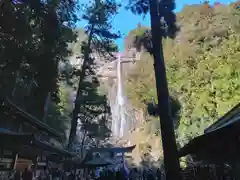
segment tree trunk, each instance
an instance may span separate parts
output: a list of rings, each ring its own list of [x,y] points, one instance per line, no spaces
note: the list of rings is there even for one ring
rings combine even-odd
[[[85,130],[84,133],[81,144],[81,153],[80,151],[81,155],[81,158],[85,157],[83,155],[83,151],[84,143],[86,138],[87,132],[87,130]]]
[[[180,170],[179,160],[177,154],[177,148],[174,131],[173,123],[170,110],[169,97],[168,87],[167,83],[165,66],[164,61],[162,45],[162,37],[160,19],[157,0],[149,0],[150,4],[151,28],[153,49],[154,65],[155,74],[157,91],[158,99],[158,108],[159,114],[161,121],[161,128],[162,142],[164,154],[164,162],[166,174],[166,180],[177,180],[181,179]]]
[[[87,46],[84,52],[84,60],[82,65],[80,74],[79,75],[79,80],[77,92],[73,111],[72,115],[71,128],[69,136],[69,140],[68,147],[70,150],[72,147],[72,145],[76,137],[76,133],[78,121],[78,115],[80,111],[80,105],[81,107],[80,100],[82,85],[82,83],[85,77],[85,72],[88,65],[88,61],[90,56],[90,48],[93,36],[93,33],[94,25],[92,25],[89,35],[88,42],[87,41]]]

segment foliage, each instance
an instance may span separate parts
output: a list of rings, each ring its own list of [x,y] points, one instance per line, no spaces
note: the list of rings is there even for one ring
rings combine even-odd
[[[81,150],[80,148],[81,152],[87,145],[87,147],[92,146],[97,146],[100,141],[104,141],[105,139],[106,138],[110,136],[110,130],[109,130],[107,125],[108,115],[110,112],[109,106],[108,106],[106,97],[105,96],[100,94],[98,90],[99,85],[95,78],[89,77],[83,82],[82,83],[81,96],[79,100],[80,104],[80,106],[78,118],[77,130],[76,134],[78,138],[76,138],[75,145],[80,144]]]
[[[163,41],[164,50],[170,94],[180,102],[181,106],[181,118],[177,133],[180,141],[184,142],[193,137],[202,133],[207,126],[215,121],[232,107],[240,101],[240,76],[239,72],[240,66],[239,56],[240,52],[240,39],[239,25],[240,11],[233,6],[220,5],[212,7],[208,4],[198,4],[200,5],[185,6],[183,10],[176,15],[181,29],[174,40],[167,38]],[[152,97],[156,97],[155,83],[153,67],[153,61],[150,55],[145,53],[129,76],[126,82],[126,89],[129,97],[135,106],[142,108],[146,107],[147,103],[150,102]]]
[[[58,67],[60,62],[64,62],[71,53],[68,48],[68,44],[74,42],[77,35],[70,28],[76,21],[76,14],[77,7],[71,0],[61,1],[35,1],[28,0],[24,1],[5,1],[1,3],[0,20],[0,42],[1,46],[0,55],[0,81],[1,79],[0,91],[1,101],[7,97],[23,109],[40,120],[45,121],[48,125],[61,132],[65,132],[66,127],[69,122],[69,117],[61,108],[60,102],[62,98],[59,92],[59,71]],[[48,103],[48,114],[46,114],[45,107]],[[49,99],[49,92],[52,97]]]
[[[71,54],[78,54],[80,57],[81,51],[81,46],[83,42],[86,42],[87,38],[87,34],[86,34],[84,29],[80,28],[76,29],[75,28],[74,32],[77,36],[76,41],[70,42],[68,45],[69,50],[73,53]]]
[[[178,30],[178,28],[175,22],[176,22],[176,17],[174,12],[173,12],[175,8],[175,2],[174,0],[168,1],[170,0],[162,0],[158,2],[159,18],[160,24],[161,22],[161,31],[162,29],[161,35],[167,37],[175,37],[176,33]],[[129,9],[135,14],[142,15],[146,16],[145,15],[150,12],[150,3],[148,3],[152,1],[146,0],[129,0],[129,2],[127,8],[128,9]]]
[[[54,100],[58,101],[58,63],[68,56],[67,43],[74,40],[75,36],[73,32],[67,27],[63,25],[63,22],[71,22],[74,15],[73,9],[74,7],[68,4],[67,12],[66,7],[67,1],[49,1],[45,3],[41,2],[29,1],[22,3],[12,3],[12,1],[3,2],[1,9],[0,20],[1,51],[0,53],[1,59],[0,63],[1,67],[0,77],[1,81],[1,94],[3,97],[7,96],[11,97],[17,101],[19,101],[18,97],[25,97],[20,104],[28,111],[41,119],[44,113],[43,111],[46,98],[49,92],[51,93]],[[22,82],[23,94],[12,97],[13,92],[20,90],[15,88],[17,83]]]
[[[136,41],[138,37],[143,37],[144,35],[149,29],[148,27],[141,26],[141,24],[137,24],[139,25],[134,29],[128,33],[128,34],[125,38],[124,44],[125,50],[129,50],[134,47],[138,44],[140,44],[136,42]],[[139,47],[137,47],[137,49],[139,52],[141,48]]]
[[[86,137],[86,132],[91,132],[95,137],[100,135],[97,130],[102,130],[101,126],[97,127],[96,124],[100,123],[100,119],[105,121],[104,117],[99,118],[98,116],[106,114],[106,102],[104,101],[105,97],[103,95],[101,99],[101,97],[96,91],[99,85],[96,79],[95,69],[98,64],[100,64],[99,59],[96,58],[96,54],[100,55],[100,57],[112,57],[111,52],[116,52],[116,47],[114,44],[114,40],[119,37],[119,33],[114,33],[109,31],[111,28],[111,20],[113,16],[117,13],[118,5],[115,1],[104,1],[96,0],[91,3],[87,5],[86,10],[83,17],[88,23],[86,27],[87,40],[82,43],[81,52],[83,56],[83,61],[78,73],[76,74],[79,78],[75,104],[72,115],[72,120],[71,129],[69,137],[69,147],[70,149],[74,141],[75,143],[78,123],[78,118],[80,119],[80,123],[83,123],[82,127],[85,131],[84,137],[82,141],[82,146]],[[90,130],[89,127],[93,128],[95,130]],[[105,122],[102,124],[106,125]]]
[[[146,123],[144,126],[144,132],[148,135],[156,135],[156,136],[160,135],[160,124],[158,120],[153,118],[152,119],[150,118]]]
[[[92,34],[91,42],[91,46],[97,53],[104,54],[117,51],[116,46],[114,42],[114,40],[120,37],[120,34],[109,31],[112,27],[112,18],[114,17],[118,10],[119,4],[118,5],[115,1],[109,0],[108,0],[104,2],[97,0],[96,0],[92,2],[94,3],[88,5],[86,9],[86,11],[83,17],[88,23],[86,27],[86,31],[88,35]]]
[[[140,61],[138,61],[136,67],[130,72],[129,73],[129,77],[125,83],[126,83],[126,88],[128,95],[134,106],[139,107],[144,107],[146,102],[151,102],[153,96],[155,100],[156,98],[156,93],[155,78],[153,73],[152,72],[153,68],[152,64],[152,60],[151,56],[147,53],[144,53],[141,57]]]
[[[73,91],[72,93],[72,88],[67,85],[63,82],[61,82],[59,86],[59,103],[56,104],[55,102],[51,101],[49,105],[49,108],[47,112],[46,123],[51,127],[55,129],[64,134],[64,143],[67,143],[67,140],[69,132],[71,119],[70,116],[72,109],[72,97]]]
[[[84,129],[88,131],[88,133],[93,135],[93,134],[98,132],[94,130],[97,128],[100,128],[102,122],[102,126],[106,123],[102,121],[106,120],[106,113],[109,113],[109,108],[106,101],[106,97],[105,96],[101,96],[97,90],[98,85],[94,83],[90,82],[85,82],[85,88],[82,96],[80,100],[82,105],[81,105],[79,117],[84,131]],[[96,124],[96,126],[91,129],[90,124],[94,125],[92,124]]]

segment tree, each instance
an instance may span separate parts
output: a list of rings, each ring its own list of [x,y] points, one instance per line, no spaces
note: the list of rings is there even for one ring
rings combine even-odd
[[[67,47],[68,43],[75,39],[75,35],[71,29],[63,24],[63,23],[75,21],[74,16],[74,5],[67,2],[70,1],[50,1],[44,2],[27,0],[23,2],[13,1],[7,1],[2,4],[0,15],[0,31],[1,41],[0,39],[1,48],[0,55],[1,59],[0,63],[1,67],[0,78],[2,83],[1,84],[0,91],[2,99],[8,97],[31,114],[41,119],[44,117],[44,106],[49,93],[51,94],[53,104],[57,104],[59,99],[58,96],[58,65],[60,61],[64,61],[69,54]]]
[[[95,83],[97,82],[85,82],[84,89],[85,94],[84,92],[82,95],[81,100],[81,104],[79,114],[79,120],[80,129],[83,134],[81,138],[81,154],[83,154],[83,149],[85,145],[86,140],[88,140],[88,146],[98,146],[101,140],[106,140],[104,139],[110,136],[110,131],[107,126],[108,114],[110,113],[110,109],[107,103],[107,101],[106,97],[99,94],[98,89],[97,90],[98,84]]]
[[[217,120],[239,102],[239,73],[236,73],[236,70],[239,66],[238,55],[239,57],[239,25],[238,21],[239,17],[239,9],[235,9],[232,5],[223,5],[215,7],[211,10],[211,16],[203,18],[201,14],[203,6],[202,4],[185,6],[181,12],[177,13],[177,20],[181,27],[175,39],[163,38],[163,44],[164,56],[166,60],[166,66],[170,95],[177,99],[180,103],[181,107],[180,114],[180,122],[176,132],[178,144],[181,146],[188,142],[191,139],[202,134],[204,129]],[[134,105],[138,107],[145,107],[152,97],[156,98],[156,93],[154,81],[154,74],[152,66],[153,60],[149,53],[144,53],[140,61],[136,61],[136,69],[129,74],[126,91]]]
[[[130,1],[131,8],[134,12],[141,13],[145,13],[150,11],[151,25],[152,44],[152,48],[150,52],[154,58],[154,65],[156,84],[158,99],[158,108],[159,114],[161,121],[161,131],[162,139],[164,154],[164,162],[167,178],[168,179],[180,179],[180,167],[177,153],[177,149],[174,131],[172,119],[170,110],[169,101],[168,85],[167,84],[163,53],[162,46],[162,37],[166,36],[173,37],[175,34],[177,29],[175,23],[176,19],[173,11],[175,7],[175,3],[172,1],[160,1],[160,4],[156,1],[134,1]],[[150,7],[150,9],[147,8]]]
[[[103,55],[109,54],[111,52],[116,50],[116,46],[113,46],[113,40],[119,37],[119,35],[114,33],[108,32],[111,27],[110,20],[117,10],[118,6],[114,1],[106,1],[102,2],[97,0],[87,8],[86,13],[83,18],[88,21],[88,25],[86,30],[88,37],[87,42],[83,44],[82,49],[83,58],[83,62],[79,74],[78,73],[79,79],[78,88],[76,96],[75,104],[72,116],[72,120],[71,129],[69,137],[69,148],[70,148],[75,139],[78,121],[78,115],[80,111],[81,106],[81,102],[80,100],[82,95],[82,91],[84,88],[84,81],[86,77],[92,74],[92,67],[95,59],[91,57],[91,53],[95,51],[95,53],[99,53]]]

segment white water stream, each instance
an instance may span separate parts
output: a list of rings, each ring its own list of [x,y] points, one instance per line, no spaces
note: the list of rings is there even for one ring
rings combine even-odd
[[[127,102],[127,100],[124,94],[123,86],[122,73],[122,63],[120,53],[117,58],[117,76],[115,86],[112,87],[110,91],[110,97],[109,95],[112,117],[112,128],[111,126],[112,135],[116,138],[120,138],[126,135],[134,126],[135,122],[135,118],[130,107]],[[115,98],[114,96],[115,93]]]

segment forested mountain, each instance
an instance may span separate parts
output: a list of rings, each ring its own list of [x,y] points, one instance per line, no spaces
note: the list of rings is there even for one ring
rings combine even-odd
[[[239,2],[228,5],[223,5],[219,3],[212,5],[207,3],[185,6],[181,12],[177,13],[177,22],[180,29],[175,39],[164,39],[163,46],[167,72],[168,81],[171,98],[175,102],[171,105],[179,105],[180,110],[178,108],[173,111],[175,119],[178,123],[176,123],[176,131],[179,145],[183,145],[190,139],[203,133],[204,128],[211,124],[229,110],[240,101],[240,15]],[[146,51],[142,50],[141,60],[136,62],[136,66],[129,74],[125,82],[126,86],[126,91],[134,106],[140,109],[147,109],[148,103],[152,101],[152,98],[156,99],[155,77],[153,67],[153,60],[151,55]],[[126,39],[126,44],[135,47],[144,47],[151,35],[146,27],[139,26],[132,31]],[[159,130],[158,120],[150,116],[148,122],[143,127],[143,129],[151,129],[150,134]]]
[[[99,61],[94,55],[100,53],[102,57],[118,50],[113,42],[119,37],[119,33],[109,32],[112,27],[112,21],[118,11],[119,5],[114,1],[94,1],[87,5],[84,12],[75,4],[70,1],[29,1],[23,3],[19,1],[5,1],[1,4],[0,19],[0,43],[1,47],[0,54],[0,98],[2,104],[7,97],[27,112],[57,130],[65,133],[65,142],[67,142],[68,134],[71,128],[69,144],[76,145],[75,140],[81,147],[90,142],[95,145],[111,133],[106,129],[109,111],[106,97],[98,92],[99,84],[95,70]],[[207,3],[185,6],[183,10],[177,14],[177,23],[179,30],[175,39],[165,38],[163,43],[171,101],[172,110],[179,147],[190,139],[202,133],[205,128],[215,121],[240,101],[240,1],[227,5],[216,3],[212,5]],[[139,25],[136,29],[132,30],[126,38],[125,49],[135,48],[142,53],[141,58],[126,75],[125,86],[128,97],[135,109],[146,111],[150,102],[156,98],[155,78],[152,57],[148,51],[151,44],[151,37],[150,28]],[[141,128],[135,130],[130,137],[131,143],[137,145],[136,149],[138,158],[143,158],[149,155],[160,160],[160,123],[156,118],[148,114],[146,121]],[[74,25],[78,20],[76,14],[80,11],[84,14],[83,18],[88,24],[86,28],[74,30]],[[71,56],[74,60],[81,58],[83,63],[77,68],[71,65]],[[79,130],[84,135],[79,138],[78,134]]]

